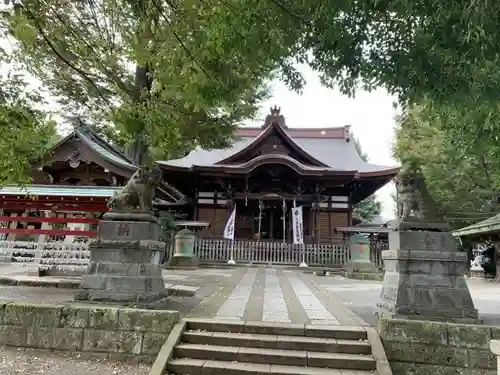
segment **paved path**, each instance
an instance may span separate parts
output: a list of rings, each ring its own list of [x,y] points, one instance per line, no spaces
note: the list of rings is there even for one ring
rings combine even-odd
[[[286,322],[328,325],[355,325],[359,324],[350,312],[343,308],[341,301],[332,296],[325,293],[301,272],[269,268],[242,268],[232,274],[226,286],[222,287],[219,292],[204,301],[187,316],[194,317],[211,317],[216,319],[272,322]]]
[[[338,276],[327,277],[315,276],[308,276],[311,283],[315,284],[322,290],[329,295],[333,295],[338,299],[342,301],[342,305],[352,311],[369,324],[373,326],[377,324],[376,309],[376,305],[381,289],[381,283],[376,281],[365,281],[348,279]],[[478,309],[480,316],[485,324],[494,325],[500,325],[500,284],[496,284],[489,281],[478,279],[468,279],[467,283],[476,308]]]
[[[202,301],[218,292],[227,282],[237,270],[235,269],[200,269],[196,270],[164,270],[163,273],[166,287],[170,287],[192,291],[196,293],[195,297],[170,297],[166,303],[161,308],[177,310],[183,313],[187,313],[194,309]],[[25,300],[49,303],[62,303],[73,301],[75,289],[69,289],[46,287],[36,287],[18,286],[0,285],[0,300]],[[24,278],[29,278],[26,274],[26,269],[16,265],[0,264],[0,276],[4,276]],[[54,280],[58,278],[42,277],[44,278],[31,277],[31,279],[45,280],[50,279]]]

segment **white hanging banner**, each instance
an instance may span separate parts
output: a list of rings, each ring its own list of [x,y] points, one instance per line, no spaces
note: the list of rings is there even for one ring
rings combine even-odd
[[[234,240],[235,219],[236,214],[236,204],[225,226],[223,238],[226,239]]]
[[[302,244],[304,243],[303,232],[303,211],[302,206],[298,206],[300,207],[295,207],[291,209],[292,215],[292,219],[293,239],[293,244]]]

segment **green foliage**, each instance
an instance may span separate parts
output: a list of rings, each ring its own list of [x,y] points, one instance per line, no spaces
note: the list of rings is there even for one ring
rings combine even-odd
[[[266,82],[277,76],[299,92],[305,82],[294,66],[296,62],[307,63],[320,73],[325,86],[338,85],[342,92],[351,95],[360,84],[368,90],[382,85],[392,94],[397,94],[404,104],[428,99],[445,108],[463,105],[475,110],[470,98],[497,113],[497,99],[500,86],[498,22],[499,2],[446,1],[372,0],[339,1],[335,0],[238,0],[85,0],[81,1],[55,0],[11,0],[0,23],[0,30],[19,42],[15,52],[15,60],[40,80],[65,105],[64,112],[79,113],[100,123],[106,120],[115,124],[114,135],[129,146],[130,153],[139,162],[182,155],[198,144],[208,148],[226,145],[234,125],[254,115],[259,101],[267,95]]]
[[[170,212],[165,212],[163,211],[156,214],[160,217],[158,221],[160,228],[160,240],[165,242],[169,242],[176,228],[174,224],[175,223],[175,219],[174,215]]]
[[[436,107],[425,101],[420,104],[415,105],[398,118],[398,125],[396,129],[396,141],[394,147],[394,155],[405,167],[422,169],[429,191],[440,207],[446,219],[455,227],[461,227],[484,219],[497,213],[500,182],[499,178],[500,168],[500,152],[496,134],[484,132],[482,120],[465,123],[471,119],[471,115],[450,107]]]
[[[25,184],[29,182],[30,170],[30,163],[41,157],[56,134],[54,122],[48,120],[47,115],[42,111],[34,109],[34,103],[40,104],[43,100],[36,92],[27,89],[25,83],[16,75],[10,75],[6,77],[0,77],[0,156],[0,185],[15,183]]]
[[[354,205],[354,214],[360,218],[364,220],[369,221],[375,216],[379,215],[381,212],[381,202],[376,199],[375,195],[372,195]],[[357,151],[361,158],[366,162],[368,161],[368,155],[362,151],[361,145],[358,139],[352,136],[352,141],[353,141]]]

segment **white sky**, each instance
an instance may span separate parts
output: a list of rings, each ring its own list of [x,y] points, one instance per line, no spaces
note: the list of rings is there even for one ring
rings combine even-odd
[[[371,163],[380,165],[393,166],[398,165],[392,156],[392,145],[394,133],[396,111],[392,104],[397,98],[389,96],[385,90],[379,90],[369,93],[360,90],[353,100],[343,95],[337,90],[328,89],[321,85],[317,74],[309,68],[305,67],[300,69],[308,82],[301,96],[287,89],[285,85],[278,81],[273,84],[272,98],[262,104],[260,116],[253,124],[262,125],[265,117],[269,112],[269,108],[275,105],[281,108],[281,112],[284,116],[288,127],[327,127],[351,125],[351,132],[360,142],[363,150],[368,156]],[[394,184],[391,182],[376,193],[377,198],[382,202],[382,216],[388,219],[394,219],[394,203],[391,195],[395,191]]]

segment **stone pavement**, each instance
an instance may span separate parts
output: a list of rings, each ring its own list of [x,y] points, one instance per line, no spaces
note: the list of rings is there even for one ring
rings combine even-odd
[[[222,286],[226,285],[227,281],[236,270],[234,269],[199,269],[197,270],[164,270],[163,273],[166,287],[170,287],[178,290],[182,290],[195,293],[195,297],[170,297],[166,303],[162,308],[176,310],[186,314],[192,310],[202,301],[218,292]],[[27,286],[0,285],[0,300],[26,300],[43,302],[48,303],[61,303],[72,301],[75,291],[74,289],[48,287]],[[68,282],[72,282],[79,279],[70,277],[64,278],[44,277],[40,278],[26,275],[26,268],[15,264],[0,264],[0,277],[7,277],[13,280],[37,283],[40,282],[48,283],[61,281]]]
[[[328,295],[334,295],[337,299],[341,300],[342,305],[353,312],[367,323],[373,326],[377,324],[376,305],[381,288],[381,283],[377,281],[367,281],[347,279],[340,276],[325,277],[309,275],[311,283],[315,284]],[[467,282],[476,308],[478,309],[480,317],[486,325],[500,325],[500,284],[491,283],[490,281],[478,279],[468,279]]]
[[[286,270],[269,268],[243,268],[237,270],[231,277],[228,284],[210,298],[205,300],[193,311],[187,316],[192,317],[209,317],[224,320],[232,320],[274,322],[286,322],[325,325],[346,325],[350,326],[359,325],[358,321],[349,311],[342,307],[342,303],[332,295],[328,295],[313,283],[308,276],[299,271]]]
[[[298,271],[268,268],[243,268],[226,269],[164,270],[164,277],[166,285],[196,292],[195,297],[171,297],[164,308],[177,310],[191,317],[209,317],[227,320],[231,319],[251,321],[286,322],[337,325],[377,325],[376,304],[380,291],[381,282],[345,279],[339,276],[315,276]],[[472,297],[481,317],[486,324],[500,325],[500,285],[483,280],[469,279],[468,283]],[[63,289],[0,285],[0,299],[9,300],[23,299],[47,302],[64,302],[73,300],[74,289]],[[26,270],[18,265],[0,264],[0,276],[25,277]]]

